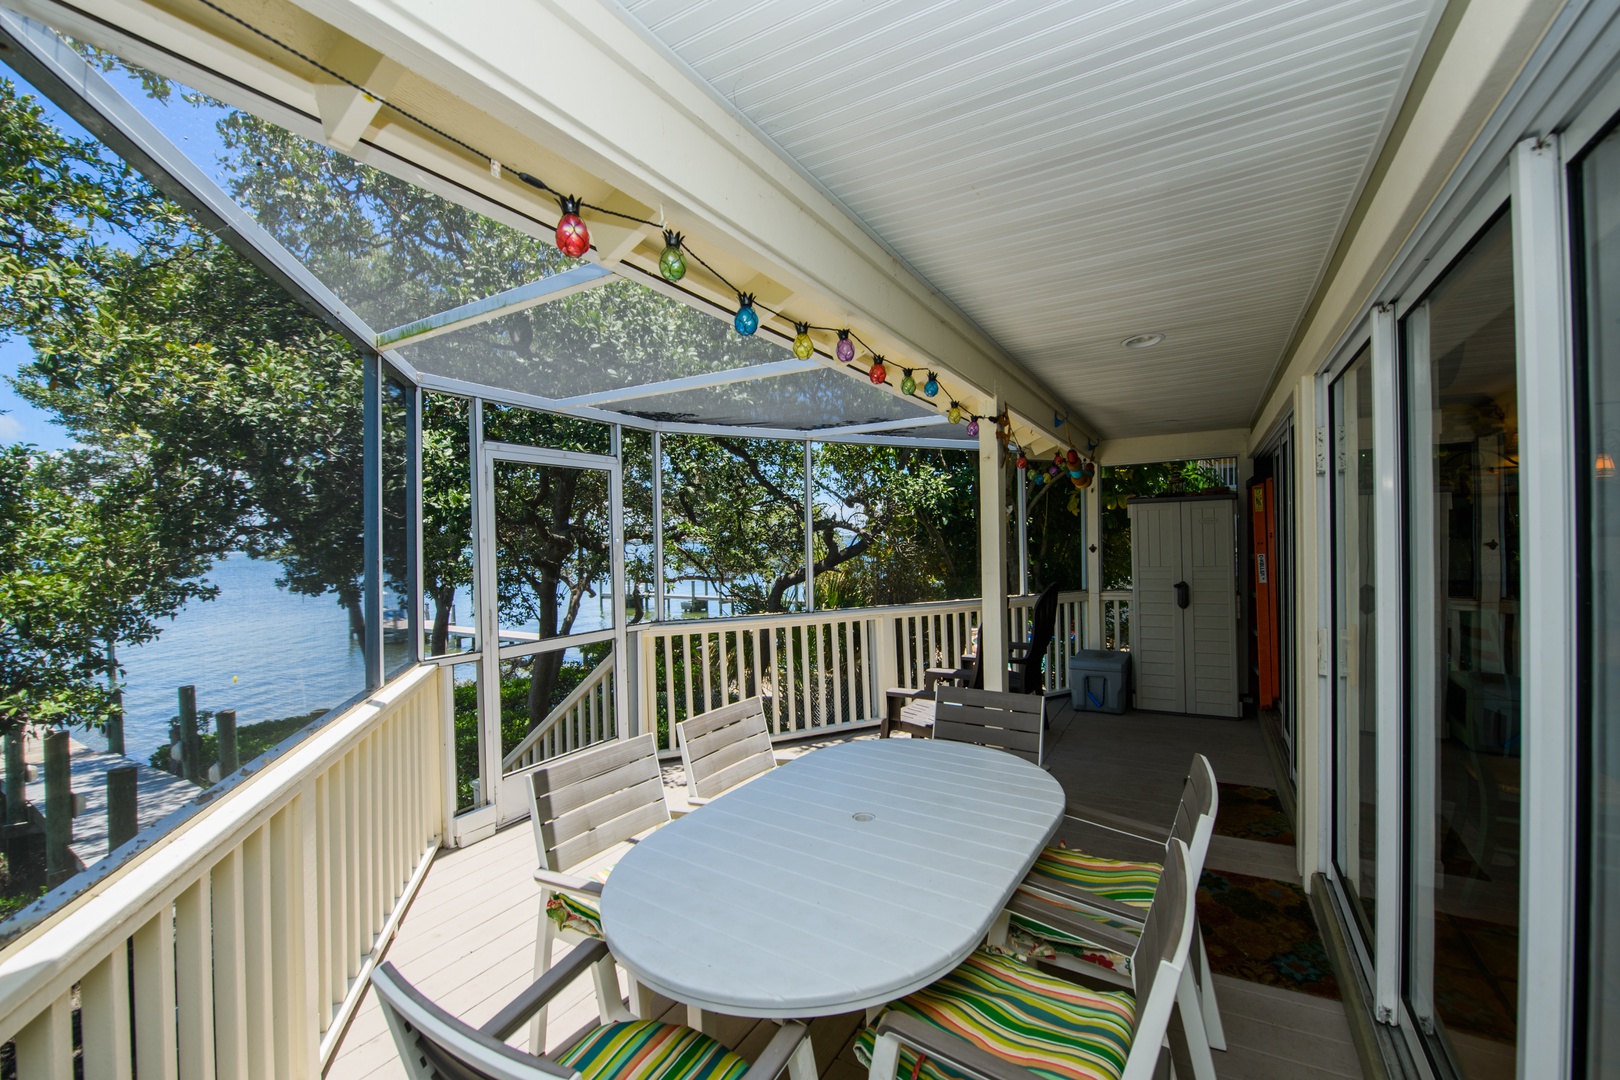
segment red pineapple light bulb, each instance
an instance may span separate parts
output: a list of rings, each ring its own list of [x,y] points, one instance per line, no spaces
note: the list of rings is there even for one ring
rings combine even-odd
[[[869,374],[870,381],[876,385],[881,385],[885,383],[887,373],[884,358],[881,356],[875,356]]]
[[[574,196],[566,196],[559,200],[562,215],[556,229],[556,238],[558,247],[564,254],[574,258],[582,257],[591,245],[588,229],[579,214],[580,203]]]

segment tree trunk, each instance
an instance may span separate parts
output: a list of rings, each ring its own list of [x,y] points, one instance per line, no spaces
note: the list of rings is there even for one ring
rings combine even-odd
[[[430,655],[444,655],[448,650],[448,630],[453,604],[455,589],[454,585],[443,585],[433,590],[434,616],[430,641]]]
[[[349,631],[352,639],[364,643],[366,639],[364,616],[359,596],[343,596],[342,602],[349,616]]]
[[[555,690],[564,652],[558,651],[534,654],[530,664],[530,684],[528,696],[529,730],[533,729],[549,712],[551,699]],[[541,588],[537,592],[540,603],[539,636],[543,640],[557,636],[558,628],[556,600],[559,577],[557,572],[550,568],[541,568]]]

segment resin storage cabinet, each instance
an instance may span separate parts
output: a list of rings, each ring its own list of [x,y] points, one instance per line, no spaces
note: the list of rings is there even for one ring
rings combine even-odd
[[[1136,708],[1228,717],[1241,715],[1237,676],[1236,493],[1218,494],[1131,500],[1126,504],[1131,523],[1133,584],[1131,616],[1131,646]]]

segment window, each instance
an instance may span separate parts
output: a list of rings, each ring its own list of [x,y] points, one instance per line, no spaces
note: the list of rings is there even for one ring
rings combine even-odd
[[[1505,214],[1479,237],[1404,322],[1409,460],[1407,496],[1410,571],[1408,676],[1410,911],[1406,989],[1410,1006],[1433,1054],[1470,1080],[1514,1075],[1518,993],[1521,697],[1519,535],[1519,442],[1512,230]]]
[[[1620,134],[1610,134],[1582,160],[1577,177],[1583,237],[1585,360],[1585,450],[1575,473],[1584,489],[1584,584],[1579,593],[1590,606],[1585,616],[1583,711],[1587,718],[1588,895],[1587,950],[1587,1076],[1620,1076],[1620,840],[1620,644],[1620,481],[1614,461],[1620,450],[1620,335],[1614,331],[1620,312]]]
[[[1364,346],[1329,390],[1332,425],[1333,592],[1337,651],[1334,709],[1336,735],[1334,862],[1370,946],[1375,925],[1377,893],[1377,765],[1374,554],[1374,455],[1372,363],[1369,347]]]

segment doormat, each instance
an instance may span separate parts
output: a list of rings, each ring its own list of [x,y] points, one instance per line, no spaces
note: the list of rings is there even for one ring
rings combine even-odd
[[[1339,987],[1302,888],[1291,883],[1228,872],[1204,870],[1198,892],[1198,915],[1211,968],[1214,973],[1336,1000],[1340,997]]]
[[[1214,832],[1222,836],[1280,844],[1293,845],[1295,841],[1293,826],[1276,791],[1268,787],[1218,783],[1219,805]]]

